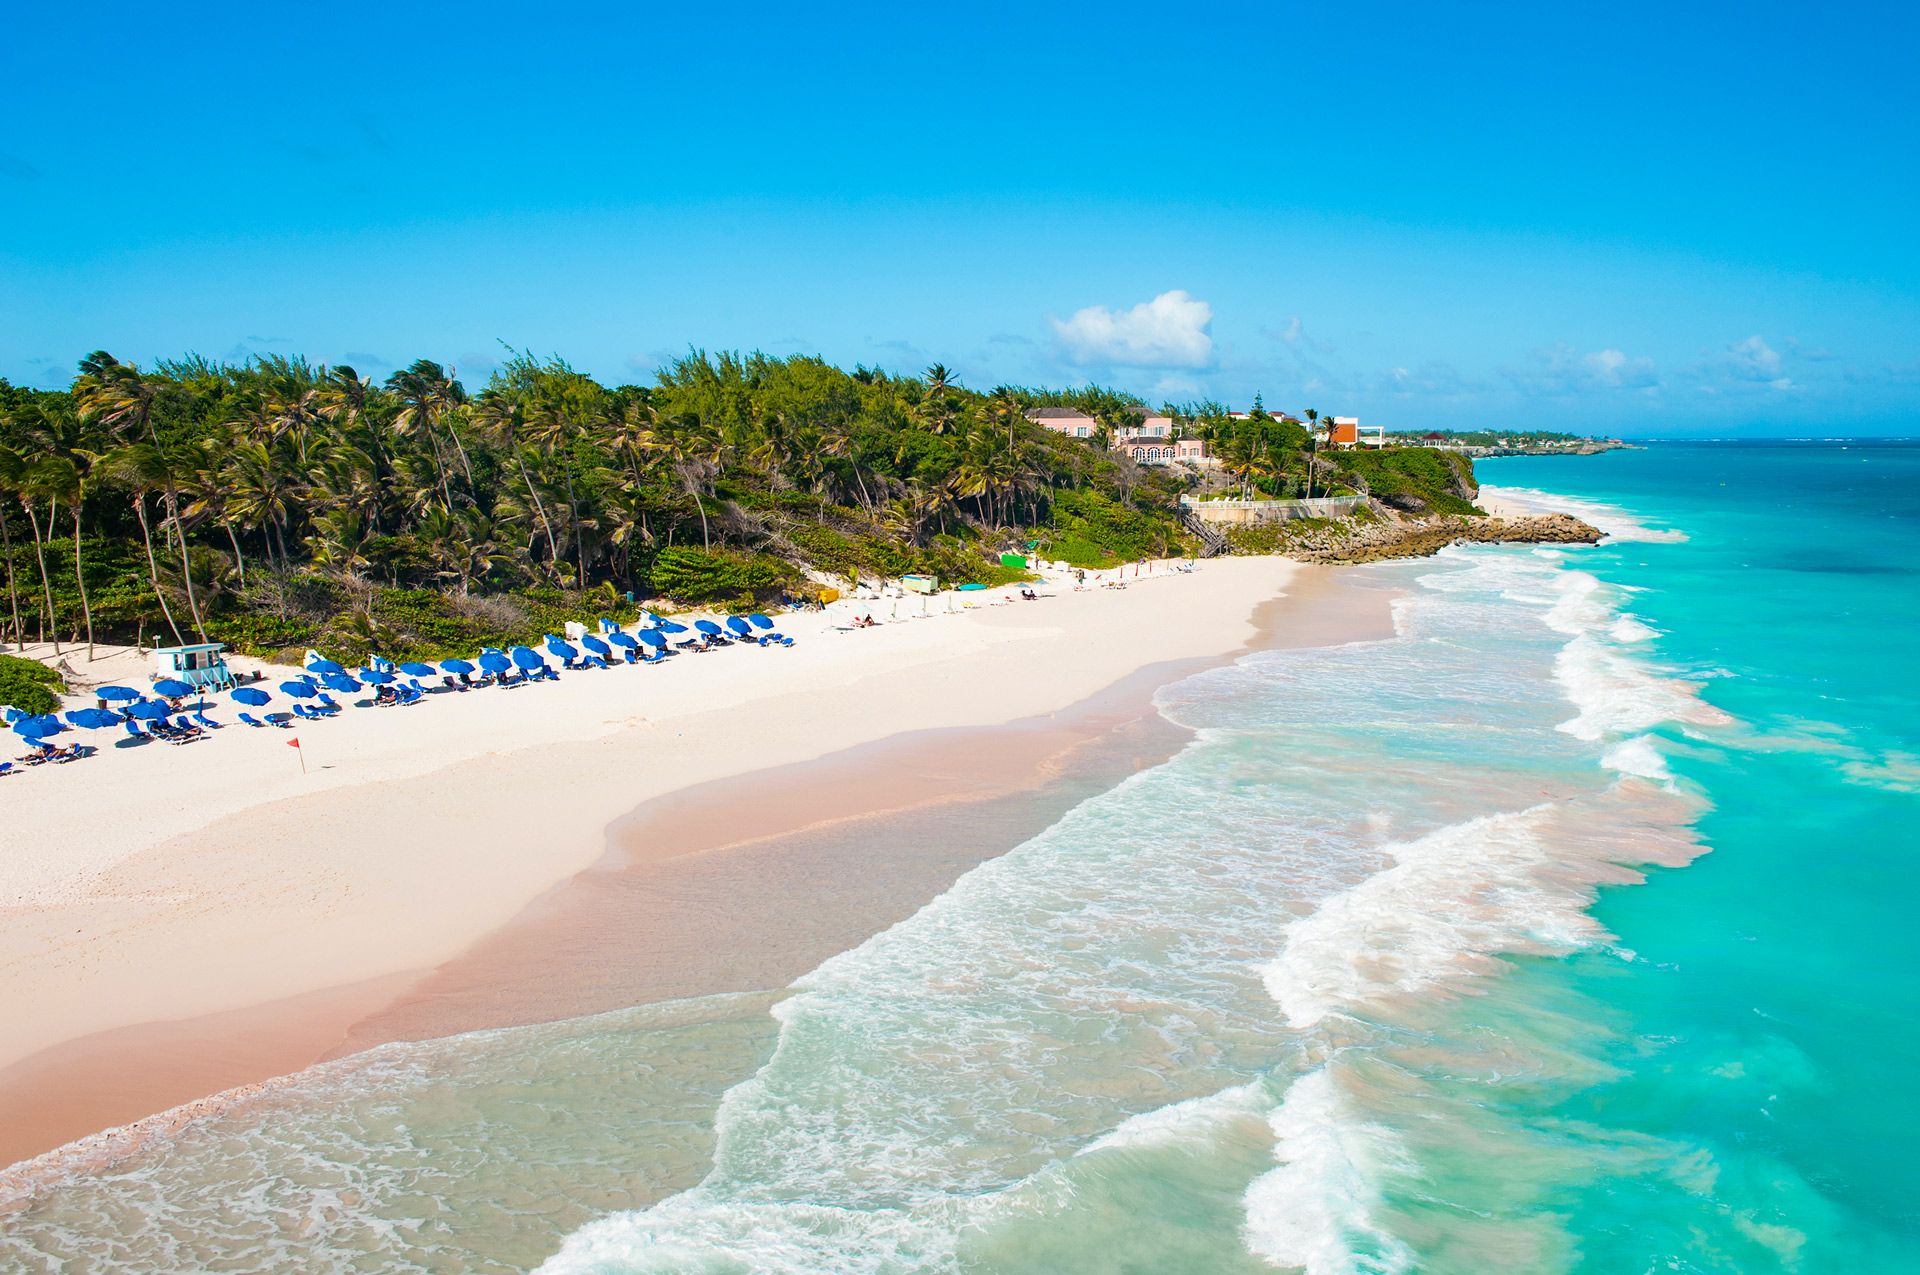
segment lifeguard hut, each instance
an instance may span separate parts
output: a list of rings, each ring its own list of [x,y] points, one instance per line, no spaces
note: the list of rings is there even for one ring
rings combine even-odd
[[[156,649],[153,653],[156,676],[180,680],[201,689],[225,689],[233,686],[234,680],[225,660],[223,643],[200,643]]]

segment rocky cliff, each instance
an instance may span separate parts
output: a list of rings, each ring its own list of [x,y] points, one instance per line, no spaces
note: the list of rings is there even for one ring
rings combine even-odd
[[[1236,552],[1272,552],[1309,563],[1350,563],[1428,556],[1453,543],[1597,543],[1604,533],[1572,515],[1553,513],[1513,517],[1478,517],[1448,514],[1417,518],[1399,517],[1388,510],[1379,510],[1371,517],[1330,521],[1308,520],[1265,529],[1275,534],[1258,538],[1228,533]]]

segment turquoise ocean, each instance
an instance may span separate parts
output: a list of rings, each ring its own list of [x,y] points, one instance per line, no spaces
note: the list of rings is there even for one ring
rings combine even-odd
[[[1340,647],[1257,652],[1162,689],[1158,710],[1193,733],[1176,755],[1080,802],[1036,837],[972,870],[921,912],[783,988],[383,1049],[308,1072],[155,1140],[128,1144],[0,1202],[0,1269],[34,1271],[1021,1272],[1891,1272],[1920,1270],[1920,1108],[1910,1070],[1920,1054],[1920,678],[1920,447],[1872,443],[1656,445],[1594,457],[1486,461],[1483,481],[1584,515],[1610,534],[1599,547],[1472,547],[1349,573],[1392,598],[1397,636]]]

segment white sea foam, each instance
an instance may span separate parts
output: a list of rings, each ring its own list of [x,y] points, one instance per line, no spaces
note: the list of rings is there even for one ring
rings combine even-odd
[[[1664,724],[1719,727],[1730,724],[1732,717],[1700,697],[1697,684],[1666,674],[1658,668],[1615,649],[1593,635],[1584,632],[1570,640],[1555,659],[1554,673],[1579,713],[1561,725],[1562,730],[1583,740],[1595,742],[1642,732]]]
[[[1635,775],[1671,788],[1674,779],[1665,757],[1652,736],[1642,735],[1622,740],[1610,746],[1602,756],[1601,763],[1604,767],[1624,774]]]
[[[1608,634],[1614,641],[1630,644],[1648,641],[1661,635],[1659,630],[1630,615],[1623,615],[1613,623]]]
[[[1299,1269],[1307,1275],[1391,1275],[1413,1269],[1414,1253],[1374,1219],[1382,1201],[1382,1180],[1391,1173],[1409,1173],[1414,1167],[1393,1133],[1358,1114],[1339,1090],[1325,1066],[1295,1081],[1270,1119],[1279,1166],[1255,1179],[1244,1196],[1246,1245],[1252,1252],[1280,1266]]]
[[[1332,1014],[1379,1011],[1387,1001],[1447,988],[1488,970],[1496,953],[1565,951],[1601,933],[1584,909],[1588,898],[1577,882],[1562,878],[1550,834],[1556,822],[1552,806],[1543,805],[1476,818],[1392,848],[1393,866],[1325,902],[1315,913],[1289,926],[1279,957],[1263,970],[1264,984],[1292,1027],[1310,1029]]]
[[[1489,498],[1537,512],[1567,512],[1600,529],[1611,539],[1617,541],[1684,542],[1688,537],[1679,529],[1652,526],[1628,510],[1609,503],[1530,488],[1483,485],[1481,490]]]

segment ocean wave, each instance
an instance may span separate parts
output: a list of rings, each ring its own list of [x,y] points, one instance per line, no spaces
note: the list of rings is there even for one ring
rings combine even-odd
[[[1733,717],[1699,696],[1699,684],[1666,674],[1658,667],[1613,648],[1588,632],[1575,635],[1555,658],[1555,675],[1578,712],[1559,728],[1580,739],[1593,742],[1643,732],[1661,725],[1723,727],[1732,724]]]
[[[1581,498],[1532,488],[1483,485],[1480,491],[1496,500],[1520,506],[1535,512],[1565,512],[1580,518],[1601,530],[1610,540],[1667,543],[1682,543],[1688,540],[1687,534],[1678,529],[1651,525],[1635,514],[1619,506],[1590,498]]]
[[[1375,1217],[1383,1202],[1382,1182],[1390,1175],[1411,1173],[1415,1167],[1404,1147],[1391,1131],[1358,1115],[1337,1088],[1325,1066],[1295,1081],[1270,1119],[1278,1166],[1255,1180],[1244,1195],[1246,1245],[1252,1252],[1279,1266],[1297,1269],[1308,1275],[1396,1275],[1414,1268],[1414,1252]]]

